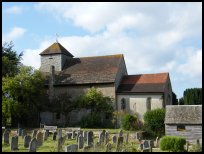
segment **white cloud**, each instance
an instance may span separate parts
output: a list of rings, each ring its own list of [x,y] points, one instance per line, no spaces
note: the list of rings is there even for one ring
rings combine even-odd
[[[6,8],[5,13],[12,14],[21,14],[22,12],[22,8],[18,6],[11,6],[13,7]]]
[[[26,29],[19,27],[13,27],[9,33],[5,34],[3,34],[3,37],[2,42],[9,42],[17,39],[23,36],[26,31]]]

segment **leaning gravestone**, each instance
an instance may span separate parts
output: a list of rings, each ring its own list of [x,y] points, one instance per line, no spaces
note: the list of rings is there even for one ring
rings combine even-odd
[[[22,131],[22,139],[24,139],[24,136],[28,135],[27,134],[26,130],[24,128]]]
[[[123,135],[123,131],[121,129],[119,132],[119,137],[122,137]]]
[[[115,143],[117,142],[117,137],[118,136],[114,135],[112,137],[112,142]]]
[[[44,140],[47,140],[49,135],[49,130],[45,130],[44,134],[43,135]]]
[[[71,144],[73,145],[65,146],[65,152],[78,152],[78,145],[76,144]]]
[[[59,153],[62,148],[63,142],[63,137],[61,137],[58,139],[57,146],[57,150]]]
[[[60,127],[57,132],[58,138],[58,139],[62,137],[62,129]]]
[[[87,145],[89,146],[93,146],[93,134],[94,136],[93,131],[89,131],[87,135],[88,139],[87,137]]]
[[[5,144],[9,144],[9,131],[5,130],[3,135],[4,143]]]
[[[118,152],[122,151],[123,141],[123,137],[118,137],[116,148],[116,152]]]
[[[36,137],[37,141],[37,146],[41,146],[43,143],[43,133],[42,132],[38,132],[36,136],[38,137]]]
[[[106,146],[106,152],[111,152],[111,149],[112,147],[110,143],[107,143]]]
[[[99,135],[99,141],[100,143],[104,142],[105,138],[105,132],[107,131],[103,130]]]
[[[31,140],[31,136],[26,135],[25,137],[24,135],[24,148],[28,148],[29,146],[29,144]]]
[[[18,149],[18,136],[15,136],[11,138],[11,151],[19,150]]]
[[[109,134],[106,130],[105,135],[105,144],[107,144],[109,140]]]
[[[53,135],[52,140],[56,140],[57,132],[54,132]]]
[[[37,146],[37,142],[36,138],[33,138],[29,144],[29,152],[36,152]]]
[[[19,137],[20,136],[22,135],[22,128],[18,128],[17,132]]]
[[[78,148],[81,149],[83,148],[84,144],[83,137],[81,133],[78,138]]]
[[[32,138],[36,138],[37,132],[39,130],[33,130],[32,134]]]

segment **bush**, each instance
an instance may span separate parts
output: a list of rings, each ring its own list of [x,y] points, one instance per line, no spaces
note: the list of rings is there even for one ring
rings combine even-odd
[[[136,130],[140,129],[142,125],[141,121],[139,121],[137,117],[129,114],[126,114],[122,116],[121,123],[121,128],[125,130]]]
[[[165,129],[164,121],[165,117],[165,109],[154,109],[156,110],[147,111],[144,115],[144,122],[146,126],[147,127],[153,131],[153,132],[157,132],[155,134],[155,136],[160,136],[164,135]]]
[[[100,114],[94,113],[94,112],[87,115],[87,116],[82,118],[80,122],[80,127],[85,128],[97,128],[102,127],[101,118]]]
[[[183,138],[175,136],[165,136],[161,138],[160,142],[160,146],[161,150],[166,150],[174,152],[183,152],[185,151],[184,148],[185,143],[186,145],[186,140]]]

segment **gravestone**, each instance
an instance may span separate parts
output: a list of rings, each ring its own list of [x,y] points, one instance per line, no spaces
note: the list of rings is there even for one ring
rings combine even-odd
[[[149,142],[150,141],[144,140],[143,145],[143,152],[150,152],[151,148]]]
[[[128,143],[129,137],[129,133],[127,133],[126,136],[126,143]]]
[[[114,135],[112,137],[112,142],[115,143],[117,142],[117,137],[118,136]]]
[[[109,133],[107,132],[105,132],[105,144],[107,144],[109,140]]]
[[[119,132],[119,137],[122,137],[123,135],[123,131],[121,129]]]
[[[89,146],[93,146],[93,134],[94,136],[93,131],[89,131],[87,135],[87,145]]]
[[[37,142],[36,138],[33,138],[29,144],[29,152],[36,152],[37,146]]]
[[[88,150],[92,147],[90,146],[84,146],[83,151],[84,152],[88,152]]]
[[[58,138],[58,139],[62,137],[62,129],[60,127],[57,132]]]
[[[106,152],[111,152],[111,149],[112,147],[110,143],[107,143],[106,146]]]
[[[24,137],[24,148],[28,148],[29,146],[29,144],[31,140],[31,136],[27,135],[25,136]]]
[[[58,138],[57,146],[57,150],[59,153],[62,148],[63,142],[63,137],[59,137],[61,138]]]
[[[84,130],[83,135],[84,141],[87,141],[87,133],[89,132],[85,131]]]
[[[24,136],[28,135],[27,134],[26,130],[24,128],[22,131],[22,139],[24,139]]]
[[[81,149],[83,148],[84,144],[83,137],[81,133],[78,138],[78,148]]]
[[[19,150],[18,149],[18,136],[15,136],[11,138],[11,151]]]
[[[21,136],[22,134],[22,128],[18,128],[17,132],[18,136]]]
[[[118,137],[116,148],[116,152],[118,152],[122,151],[123,141],[123,137],[121,136],[122,137]]]
[[[159,137],[156,137],[156,139],[154,147],[158,148],[159,146]]]
[[[107,131],[103,130],[102,131],[99,135],[99,141],[100,143],[104,142],[105,138],[105,132]]]
[[[4,132],[5,131],[5,127],[3,125],[2,128],[2,137]]]
[[[148,140],[148,145],[149,143],[150,148],[154,147],[154,141],[152,140]]]
[[[72,139],[75,139],[76,135],[76,131],[74,131],[76,130],[72,131]]]
[[[136,139],[136,140],[141,141],[143,137],[143,136],[142,132],[136,132],[136,137],[135,135]]]
[[[57,132],[54,132],[53,135],[52,140],[56,140]]]
[[[9,131],[5,130],[3,135],[4,143],[5,144],[9,144]]]
[[[65,146],[65,152],[78,152],[78,145],[76,144],[71,144],[73,145]]]
[[[39,130],[33,130],[32,133],[32,138],[36,138],[37,132]]]
[[[67,132],[67,139],[71,139],[72,137],[72,132]]]
[[[36,137],[37,141],[37,146],[41,146],[43,143],[43,133],[42,132],[38,132],[36,136],[38,137]]]
[[[44,131],[43,136],[44,140],[47,140],[49,135],[49,130],[45,130],[45,133]]]

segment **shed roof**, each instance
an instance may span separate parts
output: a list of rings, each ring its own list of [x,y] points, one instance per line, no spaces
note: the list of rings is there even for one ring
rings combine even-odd
[[[166,106],[165,123],[166,124],[202,124],[202,105],[170,105]]]

